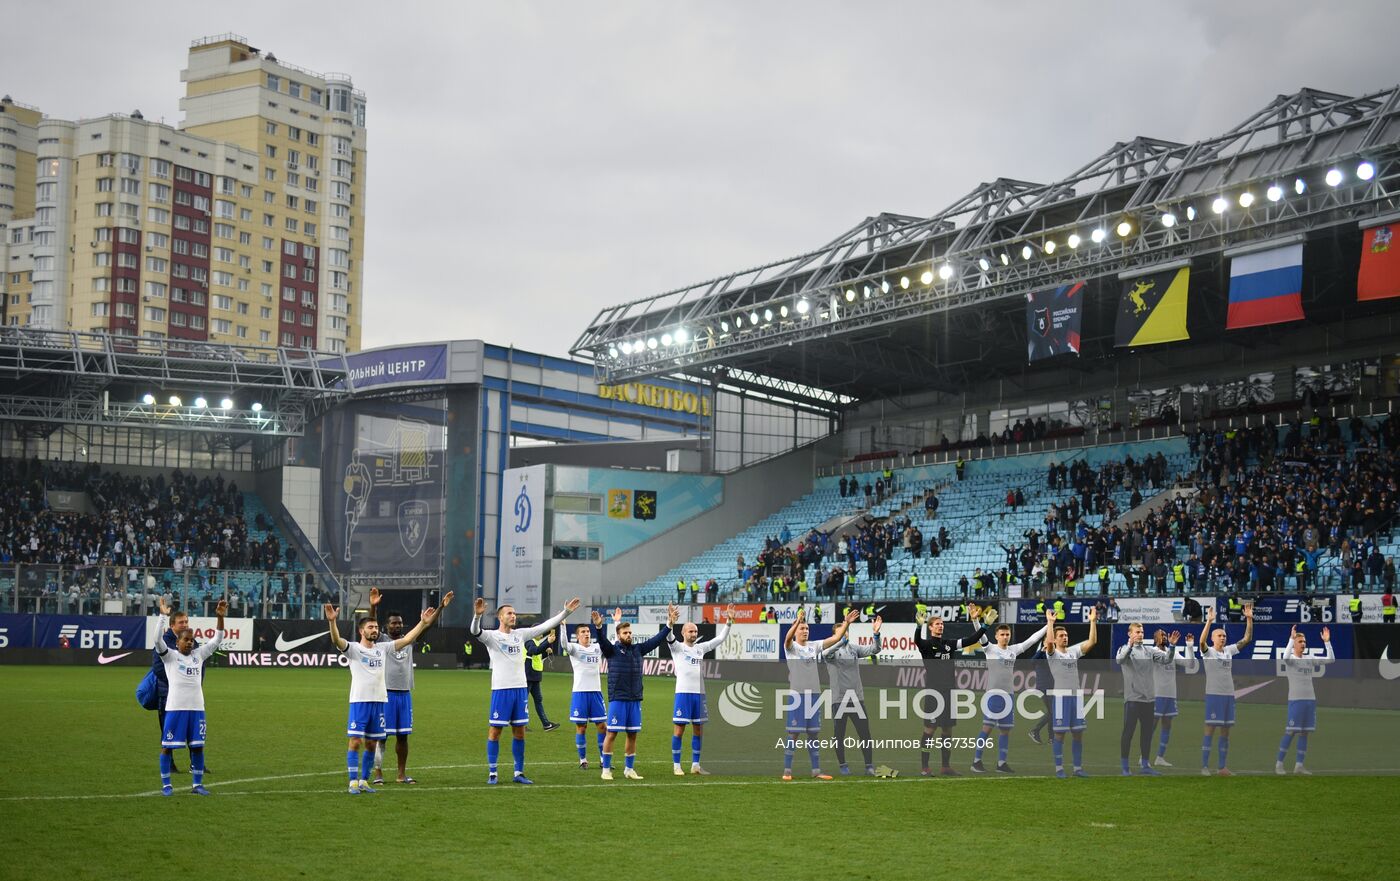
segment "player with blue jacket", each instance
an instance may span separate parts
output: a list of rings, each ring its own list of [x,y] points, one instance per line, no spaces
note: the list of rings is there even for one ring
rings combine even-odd
[[[622,621],[622,609],[616,608],[613,613],[615,643],[607,639],[602,616],[596,610],[592,614],[592,635],[601,648],[603,657],[608,658],[608,721],[603,750],[601,780],[612,780],[612,749],[618,730],[626,733],[624,778],[638,780],[643,779],[635,770],[636,736],[641,729],[641,705],[643,693],[643,658],[671,637],[672,629],[678,618],[678,611],[673,604],[668,610],[668,620],[653,637],[640,644],[634,643],[631,624]]]

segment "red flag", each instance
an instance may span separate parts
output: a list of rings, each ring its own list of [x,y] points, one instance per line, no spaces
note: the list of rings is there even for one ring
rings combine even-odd
[[[1400,231],[1400,222],[1375,227],[1365,231],[1359,272],[1357,298],[1361,301],[1400,297],[1400,242],[1394,242],[1394,235]]]

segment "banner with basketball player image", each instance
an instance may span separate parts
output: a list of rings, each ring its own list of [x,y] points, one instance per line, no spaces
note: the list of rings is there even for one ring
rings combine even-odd
[[[1085,282],[1076,282],[1049,289],[1026,294],[1026,313],[1028,348],[1028,363],[1067,353],[1079,354],[1082,313],[1081,307],[1085,288]]]
[[[1115,330],[1115,347],[1131,347],[1171,342],[1190,339],[1187,327],[1187,314],[1190,267],[1182,266],[1128,276],[1120,276],[1123,285],[1118,308]]]
[[[356,401],[334,410],[323,419],[321,490],[323,547],[328,548],[332,567],[357,573],[387,573],[437,572],[441,570],[446,436],[446,405],[442,398],[409,403]]]

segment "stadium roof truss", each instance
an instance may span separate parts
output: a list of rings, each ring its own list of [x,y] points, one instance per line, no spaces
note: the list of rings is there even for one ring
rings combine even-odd
[[[1142,137],[1118,143],[1062,180],[1045,184],[1003,178],[981,185],[930,218],[885,214],[868,218],[818,250],[601,310],[572,347],[573,354],[594,360],[600,381],[615,382],[662,372],[709,376],[719,368],[747,371],[763,383],[815,383],[807,371],[792,368],[791,347],[820,339],[827,350],[871,339],[884,326],[988,302],[1021,297],[1031,291],[1337,226],[1350,225],[1400,209],[1400,87],[1357,98],[1308,89],[1278,98],[1225,133],[1190,145]],[[887,370],[926,371],[916,351],[885,352],[880,345],[860,345],[859,358],[893,359]],[[1365,161],[1374,166],[1372,179],[1330,187],[1323,174],[1339,163]],[[839,389],[822,382],[823,387],[845,393],[831,398],[835,408],[882,390],[853,383]],[[1229,210],[1218,214],[1209,207],[1215,198],[1230,198]],[[1246,208],[1233,201],[1246,190],[1255,198]],[[1287,190],[1277,201],[1265,197],[1272,185]],[[823,358],[821,347],[807,347],[811,358]],[[1161,220],[1170,212],[1178,222],[1168,227]]]
[[[104,334],[5,328],[0,329],[0,420],[53,425],[78,423],[109,427],[140,427],[217,433],[221,435],[301,436],[308,421],[345,396],[346,369],[343,357],[299,350],[250,348],[175,339],[114,337]],[[226,396],[236,401],[234,408],[192,406],[196,394],[217,402]],[[186,397],[180,406],[171,406],[156,394],[169,392]],[[140,401],[147,392],[158,398],[153,405]]]

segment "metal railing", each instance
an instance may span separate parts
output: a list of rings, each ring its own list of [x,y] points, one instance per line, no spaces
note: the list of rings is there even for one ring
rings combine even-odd
[[[45,564],[8,564],[0,567],[0,611],[39,614],[105,615],[157,615],[160,597],[167,597],[177,607],[195,615],[212,615],[219,599],[229,600],[229,616],[280,619],[321,619],[323,602],[342,604],[342,591],[333,583],[312,572],[192,568],[183,570],[108,566],[65,566]]]

